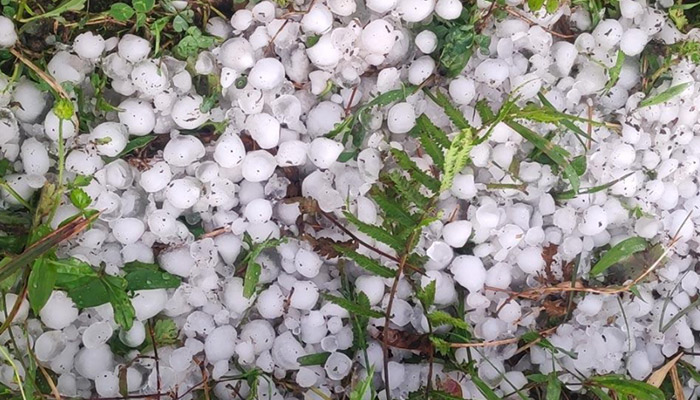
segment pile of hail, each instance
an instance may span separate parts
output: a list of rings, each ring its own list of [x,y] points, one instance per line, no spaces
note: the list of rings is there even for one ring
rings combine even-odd
[[[82,231],[63,240],[43,262],[54,267],[49,295],[38,301],[41,276],[28,288],[5,282],[0,383],[11,391],[36,389],[19,383],[45,373],[54,386],[47,396],[91,398],[163,398],[274,399],[539,398],[537,393],[564,391],[588,398],[626,398],[655,371],[684,376],[700,369],[698,255],[700,212],[700,70],[690,56],[700,32],[681,32],[668,15],[673,1],[619,0],[616,16],[565,3],[550,11],[514,0],[468,4],[457,0],[299,0],[284,5],[262,0],[208,19],[197,34],[215,39],[184,62],[135,33],[106,37],[86,30],[69,43],[54,42],[42,74],[0,76],[1,205],[4,211],[40,208],[48,188],[62,189],[57,205],[32,223],[56,232],[85,220]],[[26,61],[13,20],[0,16],[0,46]],[[95,287],[78,287],[69,277],[95,280],[109,296],[95,305],[84,299]],[[690,400],[700,397],[700,383],[690,377],[672,390]],[[421,226],[409,235],[386,234],[402,217]],[[392,193],[426,205],[424,210],[393,207]],[[656,77],[648,75],[658,47],[668,50]],[[416,133],[427,125],[442,142],[440,147]],[[467,57],[456,71],[447,71],[446,57]],[[454,51],[454,35],[462,29],[468,44]],[[10,250],[0,265],[20,262]],[[435,188],[448,164],[456,169]],[[85,119],[84,107],[98,111]],[[163,276],[151,283],[152,270]],[[467,24],[465,14],[480,16]],[[112,282],[128,282],[128,291]]]

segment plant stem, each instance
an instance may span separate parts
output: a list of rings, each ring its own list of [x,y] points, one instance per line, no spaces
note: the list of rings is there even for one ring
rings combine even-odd
[[[32,209],[31,205],[5,181],[4,180],[0,180],[0,188],[4,189],[6,191],[19,203],[26,208],[31,211]]]

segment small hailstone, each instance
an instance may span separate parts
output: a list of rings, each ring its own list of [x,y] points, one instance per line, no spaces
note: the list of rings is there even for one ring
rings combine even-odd
[[[43,125],[46,136],[54,141],[58,141],[60,133],[63,139],[67,139],[75,136],[76,132],[76,127],[74,121],[69,119],[67,120],[62,120],[61,124],[59,118],[55,114],[53,110],[50,110],[45,117]],[[62,127],[60,132],[59,131],[59,123]]]
[[[230,23],[233,28],[238,31],[243,31],[249,28],[253,22],[253,18],[252,11],[245,9],[240,9],[233,14],[231,18]]]
[[[505,322],[510,324],[514,323],[520,319],[522,314],[521,310],[521,306],[514,299],[501,306],[498,315],[499,319]]]
[[[403,20],[407,22],[418,22],[428,17],[433,11],[436,3],[432,0],[399,0],[396,9]]]
[[[118,44],[118,52],[121,57],[132,63],[137,63],[146,59],[151,50],[151,46],[149,41],[135,35],[129,34],[125,34],[120,40]]]
[[[477,66],[474,72],[475,78],[479,81],[487,84],[492,87],[499,87],[510,75],[508,64],[504,60],[498,59],[486,59]]]
[[[35,84],[27,80],[22,80],[13,88],[11,104],[17,104],[12,106],[12,110],[16,118],[22,122],[33,123],[37,120],[44,110],[47,103],[45,93],[39,90]]]
[[[218,361],[227,360],[233,356],[235,352],[235,346],[237,335],[236,329],[232,326],[228,325],[224,325],[216,328],[207,336],[204,345],[205,354],[209,362],[214,363]]]
[[[324,137],[320,137],[313,140],[309,146],[308,151],[308,157],[310,161],[319,168],[324,169],[329,168],[338,159],[344,148],[342,144],[334,140]]]
[[[255,60],[254,51],[250,43],[245,38],[240,37],[227,40],[221,47],[218,57],[223,66],[230,68],[240,73],[244,72],[255,64]]]
[[[260,22],[264,23],[268,23],[272,21],[275,16],[275,4],[270,1],[262,1],[254,6],[252,9],[252,14],[254,19]]]
[[[215,148],[213,156],[214,160],[223,168],[234,168],[242,163],[246,153],[244,144],[238,135],[234,134],[226,135],[222,136],[218,141]]]
[[[251,136],[262,149],[270,149],[275,147],[279,144],[280,138],[280,122],[271,115],[267,113],[251,114],[246,120],[245,126]]]
[[[140,219],[134,218],[121,218],[114,222],[111,227],[112,228],[112,232],[115,237],[120,243],[125,244],[135,243],[141,237],[145,230],[145,225]]]
[[[337,65],[341,58],[342,54],[335,46],[330,34],[328,33],[322,35],[315,45],[306,49],[307,55],[311,63],[322,69],[331,69]]]
[[[201,158],[205,155],[205,147],[197,137],[190,135],[179,135],[171,139],[166,145],[163,151],[163,159],[169,164],[178,167],[186,167],[190,165]]]
[[[189,177],[174,180],[167,185],[165,192],[166,199],[175,207],[182,209],[186,209],[193,206],[199,199],[202,193],[202,189],[199,183],[196,179]]]
[[[149,169],[141,173],[139,181],[140,186],[147,192],[150,193],[156,192],[165,188],[172,178],[171,170],[167,162],[160,161],[156,163]]]
[[[329,9],[324,4],[316,4],[304,15],[301,21],[301,26],[304,32],[315,34],[322,34],[328,31],[332,27],[333,21],[333,16]]]
[[[398,103],[391,107],[387,116],[387,122],[389,130],[393,133],[407,133],[415,126],[416,116],[414,108],[410,103],[402,102],[403,103]]]
[[[318,256],[315,252],[300,248],[297,252],[294,259],[294,264],[297,271],[299,273],[303,276],[309,278],[313,278],[318,274],[323,263],[322,259]]]
[[[127,127],[129,134],[139,136],[143,136],[152,132],[156,122],[156,118],[154,110],[151,104],[143,100],[133,98],[129,98],[120,103],[118,107],[120,110],[118,113],[119,121]]]
[[[167,70],[151,60],[141,62],[134,66],[130,74],[133,85],[138,91],[147,96],[154,96],[162,92],[168,88],[169,82]]]
[[[243,326],[240,335],[240,340],[251,342],[253,345],[255,354],[260,354],[271,349],[276,335],[275,331],[270,322],[263,319],[258,319],[249,322]]]
[[[426,251],[426,255],[429,257],[429,261],[426,265],[426,269],[440,270],[445,268],[452,260],[454,255],[452,249],[449,245],[444,242],[440,241],[434,241]]]
[[[255,150],[247,153],[242,164],[242,176],[247,180],[251,182],[261,182],[270,178],[273,174],[277,165],[275,157],[265,150]]]
[[[286,298],[283,294],[279,286],[273,284],[259,294],[256,303],[256,307],[259,313],[263,318],[270,319],[274,319],[280,317],[284,312],[284,305]]]
[[[199,127],[209,119],[211,113],[200,111],[204,100],[201,96],[189,94],[177,100],[173,105],[171,115],[176,125],[183,129],[191,130]]]
[[[187,370],[193,361],[193,355],[190,349],[186,347],[182,347],[174,350],[170,355],[169,362],[170,367],[177,372],[183,372]]]
[[[457,283],[466,288],[471,292],[482,290],[486,279],[486,271],[481,260],[475,256],[463,255],[455,258],[452,262],[450,269]]]
[[[347,376],[351,369],[353,364],[352,360],[348,356],[343,353],[337,352],[333,352],[329,357],[324,364],[324,368],[326,372],[327,377],[332,380],[340,380]]]
[[[456,103],[461,105],[468,104],[475,98],[476,92],[475,84],[473,80],[463,77],[459,77],[452,80],[449,85],[448,89],[450,96]]]
[[[113,368],[114,358],[113,360],[113,355],[108,345],[104,344],[95,348],[84,348],[79,351],[75,357],[75,370],[82,376],[89,379],[95,379],[101,374]]]
[[[622,35],[620,42],[620,50],[628,56],[632,57],[640,54],[644,49],[649,38],[646,32],[640,29],[633,28],[625,31]]]
[[[66,337],[64,333],[56,330],[48,331],[41,334],[36,340],[34,344],[34,351],[38,360],[44,362],[50,361],[62,351],[66,343]]]
[[[365,26],[360,36],[362,48],[371,53],[382,54],[387,54],[393,46],[395,42],[395,36],[394,27],[384,19],[376,19]]]
[[[234,278],[229,279],[224,288],[223,298],[223,302],[229,310],[237,314],[241,314],[245,312],[245,310],[251,306],[255,300],[255,296],[251,296],[251,298],[246,298],[243,294],[243,278],[234,277]]]
[[[272,350],[271,352],[272,358],[278,367],[287,370],[295,370],[300,368],[298,358],[306,354],[304,349],[290,331],[286,331],[275,338]]]
[[[23,297],[22,301],[14,318],[12,321],[13,324],[20,324],[24,322],[27,318],[29,310],[29,303],[27,299]],[[19,297],[15,294],[9,293],[4,296],[5,300],[4,306],[8,311],[13,309]],[[4,323],[6,320],[6,313],[2,312],[0,315],[0,323]]]
[[[96,143],[96,148],[99,154],[110,157],[115,157],[126,147],[128,140],[128,134],[124,125],[116,122],[105,122],[96,126],[90,134],[90,140]]]
[[[329,101],[322,101],[308,113],[306,124],[309,135],[313,137],[321,136],[326,134],[333,129],[335,124],[341,121],[344,115],[344,109],[339,105]]]
[[[627,361],[627,370],[632,378],[638,380],[642,381],[648,377],[651,373],[653,369],[653,366],[650,361],[647,352],[643,350],[639,350],[632,353],[629,357]]]
[[[272,205],[270,201],[265,199],[254,199],[246,205],[243,214],[248,221],[256,223],[261,223],[269,221],[272,215]]]
[[[16,119],[13,113],[8,109],[2,108],[4,109],[0,109],[0,145],[13,141],[19,136],[19,127]]]
[[[356,4],[355,0],[328,0],[328,5],[330,9],[334,14],[345,17],[349,16],[355,12],[356,8]]]
[[[355,290],[358,292],[362,292],[368,297],[370,305],[378,305],[385,293],[385,287],[384,280],[378,276],[362,275],[357,278],[355,282]]]
[[[519,268],[524,272],[532,275],[536,274],[544,268],[545,262],[542,256],[542,249],[537,247],[525,247],[516,257],[516,261]]]
[[[144,324],[140,321],[134,321],[132,327],[127,331],[121,330],[119,333],[119,338],[122,343],[129,347],[134,348],[140,346],[144,342],[146,337],[146,333]]]
[[[579,231],[584,235],[593,236],[605,230],[608,224],[608,217],[605,210],[602,207],[594,205],[585,210],[583,213],[581,222],[578,226]]]
[[[592,34],[599,46],[605,49],[610,49],[619,43],[623,35],[623,27],[616,19],[607,19],[600,22],[593,31]]]
[[[453,20],[459,17],[461,13],[463,8],[462,3],[458,0],[438,0],[435,6],[435,13],[440,17],[446,20]]]
[[[318,300],[319,296],[319,290],[316,284],[311,281],[297,281],[292,286],[293,292],[290,299],[290,303],[291,307],[301,310],[311,310]]]
[[[415,39],[415,43],[418,49],[425,54],[430,54],[437,49],[437,37],[435,33],[429,30],[424,30],[416,35]]]
[[[113,331],[111,324],[108,322],[102,321],[100,322],[96,322],[90,325],[83,333],[82,339],[83,345],[87,348],[95,348],[107,342],[111,338]]]
[[[366,3],[367,8],[377,13],[382,14],[387,12],[395,8],[398,4],[398,0],[367,0]]]
[[[251,70],[248,76],[248,82],[255,88],[261,90],[270,90],[280,85],[284,81],[285,73],[284,67],[280,61],[275,58],[265,58],[258,60]]]
[[[40,175],[42,176],[48,172],[50,165],[50,161],[47,149],[45,145],[34,138],[29,138],[22,143],[20,150],[21,157],[25,173],[28,174]]]
[[[65,292],[59,291],[53,291],[49,299],[39,313],[42,323],[51,329],[55,329],[59,330],[68,326],[78,318],[78,310],[72,300],[67,296]]]
[[[291,140],[280,143],[275,157],[279,166],[283,167],[290,166],[299,166],[305,164],[307,159],[308,144],[298,140]]]
[[[422,56],[412,62],[408,70],[408,79],[411,84],[415,85],[419,85],[421,84],[432,75],[436,67],[436,63],[432,57],[425,55],[427,56]]]
[[[582,300],[577,304],[577,310],[585,315],[589,316],[593,316],[597,315],[600,311],[602,307],[603,303],[602,298],[598,295],[589,294]]]
[[[0,48],[8,48],[14,46],[18,39],[18,37],[12,20],[4,16],[0,16]]]

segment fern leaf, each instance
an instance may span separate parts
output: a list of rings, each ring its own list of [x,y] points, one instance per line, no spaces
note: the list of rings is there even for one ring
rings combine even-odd
[[[386,278],[391,278],[395,277],[396,273],[395,271],[382,265],[377,261],[371,258],[361,254],[351,249],[341,246],[334,246],[335,249],[349,259],[355,262],[357,265],[371,273]]]
[[[451,325],[456,328],[463,329],[468,329],[469,327],[467,323],[464,320],[454,317],[446,312],[437,310],[439,311],[434,311],[428,314],[428,318],[431,323],[434,327],[438,327],[444,325]]]
[[[425,310],[426,310],[434,304],[435,297],[436,291],[436,280],[432,280],[423,288],[419,287],[416,291],[416,296],[421,303]]]
[[[485,126],[496,120],[496,116],[493,112],[488,103],[486,99],[481,99],[476,102],[475,107],[482,121],[482,126]]]
[[[450,100],[443,93],[438,90],[435,94],[431,93],[428,89],[424,89],[424,91],[429,98],[443,109],[446,114],[453,124],[460,130],[471,128],[470,124],[468,122],[460,110],[451,104]]]
[[[378,190],[371,190],[370,196],[385,213],[385,219],[389,219],[397,222],[405,227],[414,227],[418,222],[414,216],[402,208],[396,201],[389,198],[383,193]]]
[[[431,120],[424,114],[422,114],[416,119],[416,124],[420,130],[424,132],[440,147],[444,149],[448,148],[450,144],[450,141],[447,134],[442,130],[433,124]]]
[[[323,298],[343,308],[349,312],[349,313],[363,316],[373,318],[382,318],[386,315],[378,311],[373,310],[368,307],[354,302],[344,298],[327,294],[323,294]]]
[[[459,173],[466,165],[468,161],[470,152],[474,145],[472,130],[470,129],[462,129],[454,139],[445,156],[445,164],[440,189],[441,192],[450,188],[457,173]]]
[[[415,162],[404,152],[397,149],[392,148],[391,152],[399,166],[403,169],[408,172],[411,177],[435,193],[439,193],[440,187],[440,182],[419,168]]]
[[[419,189],[410,181],[406,179],[399,171],[394,171],[386,175],[395,186],[395,189],[401,196],[410,201],[420,208],[424,208],[429,203],[430,199],[420,193]]]
[[[358,228],[358,230],[379,241],[389,246],[399,252],[404,250],[404,243],[402,242],[396,237],[382,228],[377,226],[365,223],[361,221],[355,216],[349,212],[345,212],[344,214],[347,220]]]

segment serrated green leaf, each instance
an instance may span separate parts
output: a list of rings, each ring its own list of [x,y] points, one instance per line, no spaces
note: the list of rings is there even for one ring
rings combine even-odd
[[[421,183],[421,184],[435,193],[439,193],[441,185],[437,179],[429,175],[418,167],[416,163],[404,152],[392,147],[391,152],[398,165],[411,176],[411,178]]]
[[[28,295],[30,305],[35,315],[39,315],[39,313],[51,296],[57,277],[57,269],[55,265],[48,262],[47,257],[39,257],[33,264],[28,283]]]
[[[646,249],[649,243],[646,239],[639,237],[631,237],[620,242],[607,251],[593,267],[590,272],[591,277],[601,274],[613,265],[621,261],[634,254]]]
[[[424,114],[422,114],[417,118],[416,123],[417,127],[422,131],[426,133],[429,138],[438,146],[443,149],[447,149],[450,145],[450,141],[447,134],[441,129],[434,125],[432,121]]]
[[[447,97],[441,91],[437,90],[435,95],[426,88],[424,92],[430,99],[443,109],[446,115],[458,130],[472,128],[461,111],[453,105]]]
[[[663,103],[670,100],[675,97],[681,93],[693,83],[691,82],[686,82],[670,87],[662,92],[650,98],[645,99],[639,103],[639,108],[651,106]]]
[[[154,338],[156,343],[160,346],[166,346],[176,344],[178,341],[178,331],[177,326],[173,320],[169,319],[159,319],[154,323],[153,328]]]
[[[434,335],[429,335],[429,340],[430,340],[435,350],[439,354],[444,355],[448,355],[451,350],[450,343],[443,339]]]
[[[601,376],[594,376],[588,379],[592,384],[610,389],[620,395],[627,396],[631,396],[638,400],[665,400],[665,395],[661,390],[651,385],[644,382],[629,379],[620,375],[605,375]]]
[[[438,327],[444,325],[451,325],[456,328],[461,329],[467,329],[470,327],[464,320],[454,317],[446,312],[440,310],[436,310],[427,314],[428,319],[434,327]]]
[[[386,315],[378,311],[373,310],[367,306],[364,306],[344,298],[327,294],[322,294],[323,298],[345,309],[352,314],[356,314],[367,317],[372,318],[382,318]]]
[[[434,304],[434,302],[436,291],[436,280],[432,280],[423,288],[419,288],[416,292],[416,296],[420,301],[424,308],[426,310]]]
[[[395,271],[382,265],[377,261],[371,258],[356,252],[356,251],[343,246],[334,245],[333,248],[347,258],[355,262],[359,266],[367,271],[384,278],[391,278],[395,277],[396,273]]]
[[[395,221],[404,226],[405,227],[412,228],[416,226],[418,222],[416,217],[405,210],[398,204],[396,203],[396,199],[390,199],[382,192],[375,187],[370,192],[370,196],[384,213],[384,216],[391,221]]]
[[[414,183],[406,179],[397,171],[393,171],[387,175],[394,185],[397,192],[402,196],[420,208],[426,207],[430,200],[426,196],[422,195]]]
[[[348,212],[343,212],[347,220],[354,225],[362,232],[375,239],[389,246],[397,251],[403,251],[405,244],[393,235],[382,228],[378,226],[365,223],[361,221],[355,216]]]
[[[468,163],[470,153],[474,145],[473,133],[471,129],[463,129],[454,138],[445,156],[444,172],[443,173],[440,186],[440,193],[451,188],[455,177]]]
[[[127,4],[121,2],[117,2],[112,4],[109,11],[109,16],[120,22],[125,22],[131,19],[135,13],[133,8]]]
[[[417,136],[422,146],[426,153],[430,156],[434,163],[439,169],[443,169],[444,159],[443,151],[440,147],[430,136],[429,133],[422,129],[418,123],[414,129],[418,132]]]
[[[327,360],[331,354],[330,352],[320,352],[322,353],[317,353],[305,355],[297,358],[297,362],[302,366],[306,366],[323,365]]]
[[[482,98],[475,103],[475,108],[480,117],[482,121],[482,125],[485,126],[489,124],[494,121],[497,117],[493,112],[486,99]]]
[[[536,11],[540,10],[543,6],[544,4],[544,0],[528,0],[527,5],[528,3],[528,8],[532,11]]]
[[[83,189],[79,188],[73,188],[69,194],[69,198],[72,204],[77,208],[81,210],[85,209],[92,203],[92,199],[90,197]]]

